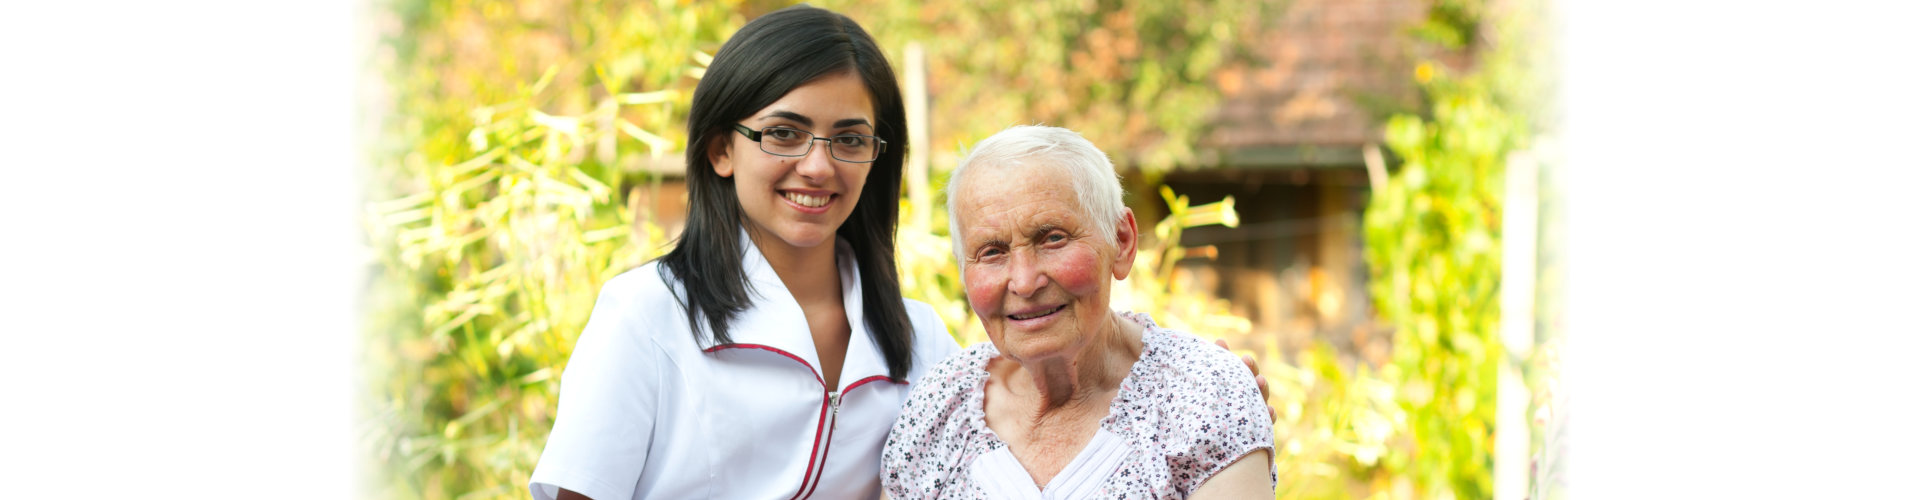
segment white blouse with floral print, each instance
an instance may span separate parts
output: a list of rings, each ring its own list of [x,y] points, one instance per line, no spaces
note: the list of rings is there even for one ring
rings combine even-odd
[[[1131,367],[1100,426],[1101,434],[1124,444],[1122,459],[1077,457],[1062,473],[1074,485],[1055,490],[1063,482],[1057,477],[1040,498],[1111,498],[1152,499],[1185,498],[1206,480],[1247,453],[1262,450],[1273,453],[1272,425],[1251,373],[1236,356],[1195,336],[1159,327],[1145,314],[1123,312],[1123,316],[1144,326],[1141,358]],[[975,466],[1005,469],[1006,445],[984,422],[983,397],[988,376],[984,366],[1000,352],[989,342],[981,342],[935,366],[913,389],[885,444],[881,479],[888,494],[894,499],[989,498],[1009,485],[979,484],[983,478],[1006,477],[1002,473],[977,474]],[[1114,446],[1090,446],[1080,454],[1112,455]],[[1014,490],[1033,490],[1030,479]],[[1075,470],[1095,466],[1095,471]]]

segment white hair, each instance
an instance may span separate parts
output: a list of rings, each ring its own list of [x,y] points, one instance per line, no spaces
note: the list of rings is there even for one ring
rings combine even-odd
[[[970,170],[976,167],[1004,168],[1021,166],[1058,168],[1064,170],[1071,180],[1073,190],[1078,196],[1079,212],[1089,220],[1103,241],[1111,245],[1116,243],[1116,227],[1125,212],[1122,187],[1112,162],[1106,154],[1076,132],[1064,128],[1034,125],[1012,126],[979,142],[952,172],[946,188],[950,235],[956,259],[961,267],[965,267],[956,198]]]

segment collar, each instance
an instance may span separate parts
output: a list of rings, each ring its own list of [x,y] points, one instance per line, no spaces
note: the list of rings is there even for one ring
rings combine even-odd
[[[738,315],[730,325],[732,344],[714,347],[709,339],[702,348],[760,346],[781,351],[806,363],[817,374],[821,373],[819,358],[804,313],[787,287],[742,227],[739,239],[743,242],[742,269],[748,280],[753,306]],[[865,322],[861,277],[854,254],[848,241],[835,236],[835,258],[841,283],[843,303],[850,328],[850,336],[837,390],[876,376],[885,377],[888,372],[882,355]]]

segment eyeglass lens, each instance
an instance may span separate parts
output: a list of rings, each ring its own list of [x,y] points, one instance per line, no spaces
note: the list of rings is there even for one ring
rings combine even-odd
[[[816,139],[814,135],[805,131],[781,127],[771,127],[763,130],[760,143],[763,150],[768,153],[789,156],[802,156],[808,153]],[[876,160],[878,152],[875,137],[855,134],[844,134],[827,138],[832,156],[842,161],[865,162]]]

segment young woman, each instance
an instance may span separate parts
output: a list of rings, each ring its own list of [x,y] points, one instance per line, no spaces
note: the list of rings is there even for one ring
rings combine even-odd
[[[723,498],[727,499],[878,498],[882,448],[914,380],[959,348],[929,305],[900,297],[894,246],[903,158],[908,148],[904,106],[892,68],[872,38],[850,18],[821,9],[797,5],[752,20],[722,46],[696,88],[689,116],[687,160],[689,219],[676,247],[664,257],[606,282],[564,372],[556,422],[529,485],[535,499]]]
[[[877,498],[881,447],[905,399],[908,381],[958,349],[932,308],[900,297],[894,247],[902,161],[908,148],[904,108],[893,70],[870,36],[849,18],[821,9],[799,6],[773,12],[748,23],[719,50],[695,92],[690,113],[687,176],[690,214],[684,233],[670,254],[606,282],[563,376],[557,419],[529,486],[535,498]]]

